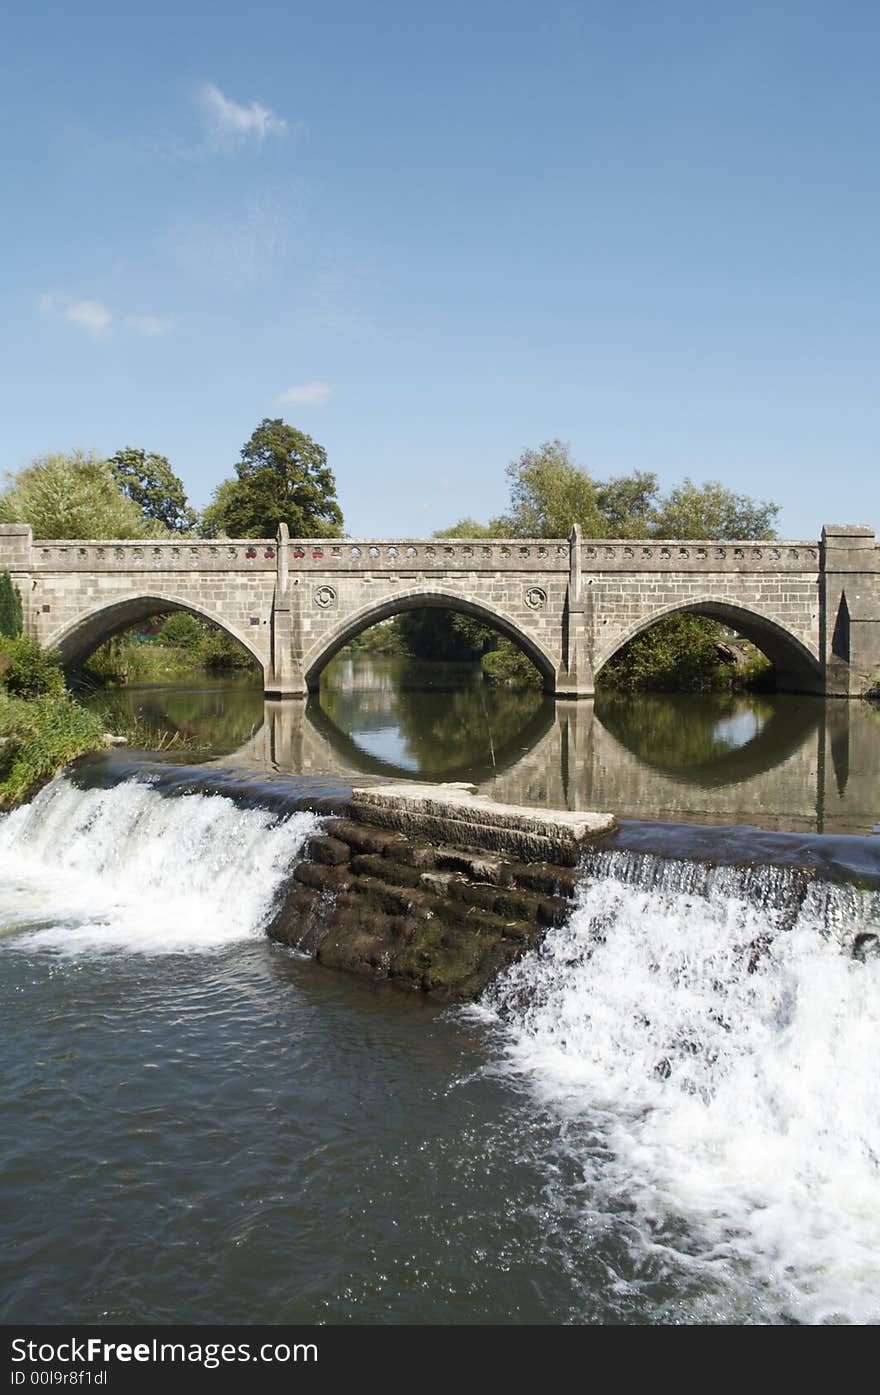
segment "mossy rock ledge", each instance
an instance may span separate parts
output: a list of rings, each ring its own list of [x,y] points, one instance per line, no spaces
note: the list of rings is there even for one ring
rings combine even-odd
[[[567,920],[577,881],[576,868],[588,844],[611,830],[616,822],[610,814],[548,810],[497,803],[466,785],[393,784],[354,790],[347,810],[326,822],[326,833],[312,838],[267,927],[271,938],[311,954],[325,965],[391,981],[399,986],[455,1000],[473,999],[497,973],[540,941],[547,928]]]

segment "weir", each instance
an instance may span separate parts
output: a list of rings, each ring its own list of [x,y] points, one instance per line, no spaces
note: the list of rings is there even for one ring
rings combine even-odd
[[[354,790],[344,818],[329,821],[326,835],[309,840],[305,859],[294,869],[293,882],[268,926],[269,936],[313,955],[324,964],[390,980],[397,985],[457,998],[473,998],[493,976],[538,942],[548,926],[563,924],[570,914],[577,867],[590,841],[615,827],[613,816],[505,805],[476,794],[473,786],[409,784]]]
[[[225,1316],[232,1289],[237,1316],[263,1313],[268,1271],[285,1295],[300,1282],[310,1319],[317,1261],[298,1228],[306,1197],[310,1231],[335,1248],[347,1295],[330,1314],[389,1317],[376,1286],[375,1236],[416,1231],[448,1295],[478,1245],[498,1263],[498,1300],[468,1284],[454,1315],[492,1320],[509,1311],[511,1256],[530,1275],[537,1254],[547,1258],[539,1297],[521,1296],[529,1318],[590,1321],[877,1321],[880,1105],[874,1048],[880,1026],[880,846],[876,839],[692,828],[684,845],[666,828],[498,805],[461,788],[333,788],[332,783],[235,780],[234,772],[130,762],[127,775],[109,757],[83,763],[0,821],[0,990],[20,1096],[8,1128],[12,1162],[42,1203],[16,1208],[13,1245],[34,1244],[47,1207],[78,1243],[54,1248],[38,1276],[42,1288],[57,1282],[58,1265],[89,1244],[119,1307],[135,1253],[156,1312],[167,1302],[168,1276],[183,1273],[188,1317]],[[205,1242],[205,1215],[216,1204],[210,1235],[228,1233],[229,1215],[253,1217],[246,1241],[262,1248],[230,1275],[239,1247]],[[318,973],[265,938],[267,930],[297,950],[377,982]],[[155,1222],[161,1177],[170,1196],[184,1195],[170,1243]],[[442,1228],[438,1191],[473,1218],[462,1250],[459,1225]],[[365,1231],[362,1260],[351,1258],[358,1204],[381,1229]],[[72,1164],[59,1170],[45,1122],[68,1136]],[[409,987],[414,1011],[391,1011],[384,986]],[[107,1206],[108,1170],[118,1179],[124,1211]],[[180,1174],[180,1140],[204,1166]],[[477,999],[437,1014],[424,993],[446,1000]],[[90,1234],[74,1229],[86,1207]],[[76,1295],[74,1267],[63,1292]]]

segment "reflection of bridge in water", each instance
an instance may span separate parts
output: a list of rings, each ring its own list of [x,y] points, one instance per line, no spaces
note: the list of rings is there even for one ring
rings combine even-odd
[[[865,703],[777,699],[768,705],[766,719],[745,742],[686,764],[664,763],[662,750],[652,742],[642,751],[621,722],[616,726],[614,703],[562,702],[543,704],[507,747],[495,751],[495,763],[443,771],[442,779],[470,779],[502,801],[575,809],[605,809],[622,817],[712,823],[739,823],[797,831],[866,833],[880,820],[880,712]],[[263,724],[250,740],[219,762],[318,776],[329,775],[355,782],[365,777],[418,778],[415,771],[369,754],[329,718],[317,701],[265,701]]]

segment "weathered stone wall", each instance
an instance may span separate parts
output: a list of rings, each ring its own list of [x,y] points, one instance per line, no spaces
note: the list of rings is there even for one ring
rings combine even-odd
[[[266,692],[292,697],[316,686],[323,666],[357,631],[408,608],[430,605],[459,609],[493,624],[521,645],[543,673],[547,689],[562,698],[591,696],[595,674],[622,645],[658,618],[684,608],[715,616],[755,641],[773,659],[783,688],[850,695],[864,690],[880,667],[880,550],[870,527],[825,528],[822,543],[583,542],[575,529],[570,540],[469,540],[391,542],[291,541],[282,527],[276,540],[124,542],[34,542],[26,525],[0,526],[0,566],[8,567],[21,592],[28,630],[43,644],[59,646],[66,660],[75,661],[116,629],[163,607],[185,607],[226,627],[264,666]]]
[[[408,786],[355,791],[347,817],[331,819],[325,835],[312,839],[267,932],[274,939],[313,955],[325,965],[388,980],[399,986],[451,998],[473,998],[493,976],[539,940],[548,927],[566,921],[576,882],[573,869],[587,841],[614,826],[611,817],[512,808],[468,793],[461,788]],[[547,853],[547,860],[522,860],[534,853]],[[450,836],[450,842],[436,842],[438,832]]]

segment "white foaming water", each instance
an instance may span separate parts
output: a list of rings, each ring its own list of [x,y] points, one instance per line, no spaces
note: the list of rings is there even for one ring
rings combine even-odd
[[[705,1310],[693,1306],[691,1317],[717,1316],[719,1298],[727,1320],[870,1321],[880,1319],[880,958],[853,959],[854,935],[880,929],[880,897],[774,870],[775,880],[800,889],[771,906],[755,904],[744,891],[755,875],[676,864],[616,853],[596,858],[569,923],[506,973],[482,1006],[505,1025],[506,1062],[567,1122],[562,1135],[583,1139],[582,1121],[594,1142],[576,1148],[589,1208],[607,1215],[625,1210],[636,1250],[672,1277],[676,1272],[705,1295]]]
[[[15,947],[49,948],[65,955],[123,950],[148,955],[214,950],[257,933],[266,922],[277,889],[298,858],[306,839],[320,828],[318,817],[302,812],[279,819],[268,811],[238,808],[230,799],[216,795],[162,796],[147,783],[128,781],[110,789],[81,790],[62,777],[51,782],[32,803],[0,819],[0,920]]]

